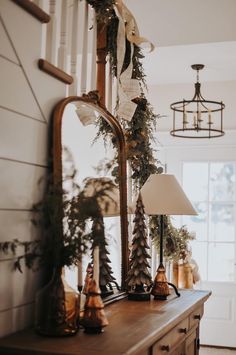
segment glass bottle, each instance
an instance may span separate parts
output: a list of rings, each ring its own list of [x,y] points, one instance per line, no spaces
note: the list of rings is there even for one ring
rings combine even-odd
[[[49,283],[37,292],[35,304],[35,329],[39,334],[47,336],[68,336],[76,334],[78,329],[77,326],[78,309],[79,298],[76,292],[66,284],[62,277],[62,269],[60,268],[54,270],[52,277]]]

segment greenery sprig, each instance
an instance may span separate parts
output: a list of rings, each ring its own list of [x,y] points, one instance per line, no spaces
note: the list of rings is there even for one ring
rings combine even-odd
[[[191,255],[191,249],[189,243],[190,241],[195,239],[187,230],[185,226],[178,228],[174,227],[172,224],[169,216],[164,216],[164,224],[163,243],[163,247],[164,255],[166,259],[175,261],[176,262],[181,261],[186,262]],[[150,225],[150,236],[155,247],[159,252],[160,242],[160,220],[159,216],[153,216],[150,220],[149,227]]]
[[[0,243],[0,252],[6,255],[10,253],[13,255],[13,269],[18,271],[23,272],[22,267],[22,261],[24,260],[27,268],[37,270],[38,266],[36,262],[42,257],[42,251],[40,247],[40,243],[39,240],[31,241],[26,242],[26,241],[23,242],[17,239],[13,239],[12,241],[8,241]],[[22,254],[20,255],[16,255],[17,249],[20,247],[22,250]]]
[[[12,253],[14,257],[14,268],[22,272],[22,262],[25,262],[25,266],[30,269],[37,270],[43,266],[45,266],[50,269],[55,268],[60,268],[64,266],[68,266],[77,265],[82,255],[87,249],[87,243],[88,239],[85,232],[86,222],[82,217],[78,218],[78,197],[66,198],[61,189],[57,189],[53,186],[49,186],[42,200],[33,206],[32,211],[33,215],[32,222],[41,232],[41,238],[36,240],[27,242],[14,239],[12,241],[0,243],[0,251],[6,254]],[[17,256],[16,252],[19,247],[23,249],[22,255]]]

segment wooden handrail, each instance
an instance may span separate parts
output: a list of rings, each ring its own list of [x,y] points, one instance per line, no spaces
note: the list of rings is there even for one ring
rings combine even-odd
[[[39,69],[43,71],[57,79],[67,84],[72,84],[74,78],[62,70],[52,64],[46,60],[44,59],[39,59],[38,64]]]
[[[50,20],[50,16],[45,12],[38,6],[36,4],[29,0],[11,0],[15,3],[21,7],[41,22],[44,23],[48,23]]]

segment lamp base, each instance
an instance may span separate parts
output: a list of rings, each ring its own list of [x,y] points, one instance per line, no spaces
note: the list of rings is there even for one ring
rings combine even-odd
[[[150,299],[150,293],[146,292],[139,293],[137,292],[129,292],[128,295],[128,300],[139,301],[149,301]]]
[[[154,300],[167,300],[167,296],[169,295],[164,295],[158,294],[154,296]]]
[[[84,332],[87,334],[99,334],[104,332],[103,328],[99,326],[97,327],[85,327]]]
[[[165,272],[165,269],[162,263],[158,267],[156,276],[154,280],[154,282],[153,289],[152,287],[151,293],[154,297],[154,299],[162,300],[166,300],[168,295],[170,294],[169,288]]]

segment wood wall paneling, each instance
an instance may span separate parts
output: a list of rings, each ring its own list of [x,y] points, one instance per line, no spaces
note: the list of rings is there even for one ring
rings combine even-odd
[[[52,110],[56,103],[66,95],[66,85],[63,83],[45,73],[42,73],[38,68],[38,60],[41,56],[42,24],[36,20],[26,12],[22,10],[12,1],[1,1],[1,11],[4,24],[7,32],[13,44],[14,49],[21,64],[25,74],[35,96],[42,115],[44,116],[44,120],[49,121]]]
[[[0,54],[3,56],[16,63],[19,65],[19,62],[12,47],[12,45],[10,42],[5,30],[1,22],[0,23],[0,44],[1,42],[0,50]]]
[[[33,317],[34,313],[33,304],[26,304],[19,307],[14,308],[3,312],[0,312],[0,337],[3,337],[22,329],[26,327],[31,325],[33,321]]]
[[[48,127],[45,123],[35,120],[29,118],[4,109],[0,109],[0,160],[2,157],[6,158],[47,166],[48,162],[47,153],[48,155]]]
[[[6,261],[1,261],[0,266],[1,270],[0,277],[0,282],[1,286],[0,291],[0,300],[1,298],[0,307],[0,312],[4,311],[21,306],[23,304],[33,303],[35,298],[35,294],[38,287],[42,285],[41,280],[39,272],[35,272],[26,268],[23,261],[22,266],[23,273],[13,270],[14,260],[8,260]]]
[[[0,234],[0,241],[10,241],[17,238],[22,241],[30,241],[35,239],[40,238],[41,234],[40,228],[35,226],[31,221],[34,216],[32,211],[12,210],[0,210],[0,227],[1,225]],[[0,261],[2,260],[9,259],[10,255],[2,253],[0,256]]]
[[[32,205],[37,202],[41,200],[43,192],[44,187],[43,183],[39,184],[40,179],[45,176],[46,172],[45,168],[4,160],[0,160],[0,172],[1,170],[0,178],[1,194],[0,205],[0,209],[19,209],[28,210],[32,209]]]
[[[39,184],[39,179],[46,175],[47,155],[48,125],[53,107],[58,100],[65,96],[66,85],[49,76],[38,69],[37,63],[41,55],[42,24],[12,1],[6,0],[0,0],[1,11],[0,34],[0,75],[1,79],[0,112],[0,217],[0,240],[3,241],[15,238],[22,240],[32,240],[40,236],[40,230],[34,229],[30,221],[31,215],[29,211],[33,204],[41,200],[43,191],[43,184]],[[0,254],[0,337],[15,332],[32,324],[33,316],[33,302],[35,292],[41,282],[41,273],[37,273],[24,269],[23,275],[12,271],[13,262],[10,255],[4,256]]]
[[[0,70],[1,84],[2,88],[0,98],[0,106],[7,108],[42,121],[45,121],[41,113],[33,95],[30,87],[23,73],[22,68],[12,63],[5,59],[0,57]]]

